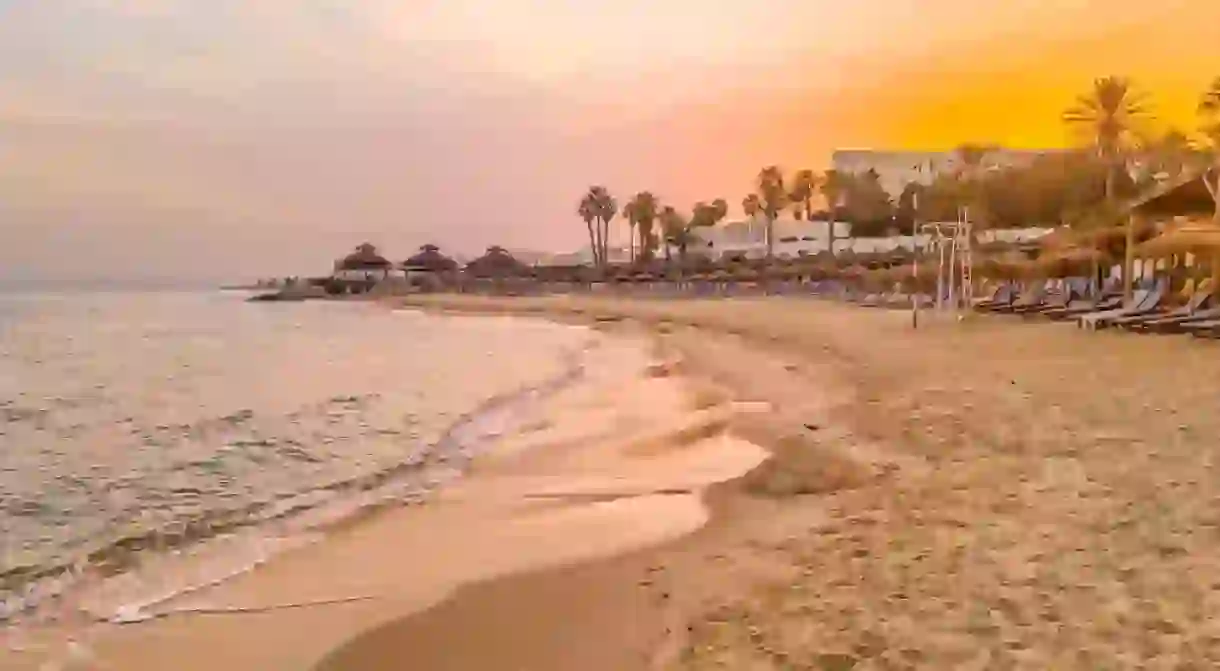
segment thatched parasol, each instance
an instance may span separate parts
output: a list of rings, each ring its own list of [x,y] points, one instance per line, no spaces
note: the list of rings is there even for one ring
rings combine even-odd
[[[1135,250],[1136,255],[1146,257],[1155,257],[1183,253],[1190,253],[1210,259],[1213,284],[1220,284],[1220,227],[1212,220],[1188,222],[1166,231],[1159,236],[1141,244]]]
[[[868,269],[861,265],[852,265],[841,269],[839,273],[841,277],[851,279],[858,279],[864,276]]]
[[[1136,255],[1146,257],[1155,257],[1183,253],[1213,254],[1220,251],[1220,227],[1212,221],[1192,221],[1172,228],[1136,247]]]
[[[419,252],[403,262],[403,266],[410,269],[417,269],[434,272],[446,272],[456,270],[458,266],[456,261],[440,253],[439,248],[434,245],[423,245]]]
[[[754,268],[742,266],[731,269],[731,280],[739,282],[754,282],[759,280],[761,276],[760,271]]]
[[[1113,259],[1099,249],[1088,247],[1072,246],[1058,249],[1039,258],[1035,264],[1036,271],[1046,277],[1059,278],[1091,273],[1097,267],[1111,263]]]
[[[475,259],[466,265],[466,271],[473,276],[482,278],[524,276],[529,274],[529,267],[516,259],[502,247],[493,246],[482,256]]]
[[[808,274],[808,267],[796,264],[788,264],[776,269],[775,274],[786,279],[798,279]]]
[[[1054,229],[1049,233],[1040,237],[1035,240],[1043,249],[1052,249],[1075,245],[1079,241],[1080,237],[1081,231],[1067,226],[1063,226]]]
[[[910,265],[894,266],[886,270],[891,280],[899,283],[906,291],[934,291],[937,280],[937,268],[933,265],[921,263],[914,268]]]
[[[389,268],[393,265],[389,260],[379,254],[375,246],[365,242],[338,262],[337,269],[342,270],[384,270]]]

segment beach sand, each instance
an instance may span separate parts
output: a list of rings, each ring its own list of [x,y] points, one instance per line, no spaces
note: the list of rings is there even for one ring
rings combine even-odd
[[[1199,669],[1220,667],[1220,478],[1216,478],[1220,349],[1187,338],[1082,332],[1070,326],[998,317],[928,322],[911,332],[909,315],[793,298],[675,301],[588,297],[502,298],[431,296],[408,299],[413,306],[437,310],[506,312],[593,323],[626,333],[651,331],[674,364],[656,372],[655,382],[685,380],[693,405],[674,422],[642,421],[623,434],[589,421],[599,440],[573,441],[566,428],[520,440],[427,506],[384,513],[219,589],[232,602],[376,592],[379,600],[246,616],[184,617],[119,629],[97,647],[114,668],[363,669],[924,669]],[[589,405],[564,409],[570,417],[594,417]]]
[[[1048,669],[1199,669],[1220,667],[1220,481],[1216,476],[1220,353],[1213,344],[1185,338],[1082,332],[1070,326],[1001,316],[927,322],[912,333],[908,314],[788,298],[676,302],[603,298],[493,299],[425,296],[414,303],[450,309],[541,312],[602,321],[625,318],[647,325],[739,398],[769,402],[775,412],[738,421],[734,431],[772,449],[773,460],[734,485],[725,523],[653,552],[651,562],[663,570],[679,638],[670,668],[791,669]],[[810,474],[809,455],[821,470]]]

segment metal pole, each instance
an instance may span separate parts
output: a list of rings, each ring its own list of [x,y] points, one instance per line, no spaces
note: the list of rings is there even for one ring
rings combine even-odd
[[[950,239],[949,265],[948,267],[949,279],[948,283],[949,303],[956,315],[957,309],[957,299],[958,295],[957,286],[959,283],[958,271],[956,262],[958,241],[961,228],[961,214],[959,210],[959,220]]]
[[[918,237],[919,233],[918,218],[917,214],[918,210],[918,192],[913,194],[912,203],[913,203],[912,226],[912,279],[911,290],[912,328],[917,330],[918,326],[919,307],[918,290],[918,260],[919,242]]]
[[[937,277],[937,293],[935,305],[938,312],[943,310],[944,306],[945,286],[944,288],[945,272],[945,252],[943,236],[940,226],[938,224],[935,228],[935,243],[938,257],[937,266],[938,270]]]

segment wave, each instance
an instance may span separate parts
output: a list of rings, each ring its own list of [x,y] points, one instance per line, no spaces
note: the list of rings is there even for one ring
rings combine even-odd
[[[257,537],[253,555],[195,581],[183,581],[116,605],[107,612],[90,612],[98,620],[119,623],[163,615],[149,611],[153,606],[218,583],[254,569],[272,557],[315,539],[317,533],[354,520],[382,508],[422,501],[434,488],[462,474],[473,457],[495,438],[515,428],[523,409],[579,383],[600,340],[590,339],[580,351],[563,351],[560,372],[548,379],[493,396],[456,418],[433,444],[394,466],[233,509],[212,511],[108,539],[72,559],[14,566],[0,573],[0,623],[11,622],[35,612],[48,602],[89,586],[84,582],[110,580],[137,573],[156,557],[167,557],[217,538],[232,537],[243,531],[253,531]]]

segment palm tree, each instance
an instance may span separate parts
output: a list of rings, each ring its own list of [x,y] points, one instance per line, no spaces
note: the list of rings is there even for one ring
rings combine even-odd
[[[747,217],[754,218],[761,210],[761,203],[757,194],[748,194],[742,201],[742,205],[743,211]]]
[[[592,254],[594,266],[601,267],[601,262],[599,249],[594,229],[594,222],[598,216],[598,206],[591,192],[587,192],[580,202],[577,211],[579,215],[586,225],[590,248]]]
[[[635,233],[638,223],[638,219],[636,213],[634,199],[624,204],[622,210],[622,217],[627,220],[629,228],[629,259],[632,264],[635,260]]]
[[[1106,212],[1116,212],[1115,193],[1115,180],[1120,169],[1125,169],[1127,153],[1136,142],[1140,124],[1151,116],[1145,96],[1137,92],[1127,78],[1111,76],[1095,80],[1091,92],[1081,96],[1063,115],[1065,122],[1079,129],[1088,139],[1097,155],[1106,166],[1105,188]],[[1133,264],[1134,226],[1129,219],[1127,227],[1127,251],[1123,269],[1124,299],[1130,300],[1134,291],[1131,283]]]
[[[786,205],[788,198],[788,193],[785,187],[781,169],[777,166],[767,166],[760,171],[757,178],[757,190],[761,212],[764,214],[766,226],[767,259],[769,264],[773,260],[774,254],[774,223],[779,213]]]
[[[818,180],[816,175],[812,170],[804,169],[796,172],[789,197],[794,206],[799,218],[802,211],[806,220],[812,221],[813,213],[811,202],[818,185]]]
[[[684,240],[686,222],[674,207],[668,205],[663,207],[659,216],[664,246],[665,257],[667,266],[672,260],[671,253],[671,245],[677,245],[680,239]],[[680,250],[684,254],[685,248]]]
[[[701,201],[696,203],[692,208],[692,214],[689,223],[690,228],[694,229],[698,228],[713,227],[722,221],[727,214],[727,203],[722,199],[716,199],[709,204]]]
[[[743,212],[748,220],[748,227],[750,239],[754,240],[755,226],[757,217],[761,209],[761,202],[756,194],[751,193],[744,197],[741,203]]]
[[[601,257],[603,265],[609,263],[608,246],[610,222],[618,215],[618,206],[616,200],[605,187],[593,187],[592,192],[595,196],[596,210],[600,224],[600,230],[599,235],[601,251]]]
[[[834,255],[835,230],[834,229],[837,218],[837,210],[843,199],[846,191],[846,181],[843,175],[838,170],[832,169],[826,171],[820,183],[820,191],[826,203],[826,207],[830,217],[828,225],[828,246],[832,256]]]
[[[590,244],[593,251],[594,263],[600,267],[605,265],[608,260],[608,243],[609,223],[618,213],[617,203],[604,186],[591,186],[582,199],[578,208],[578,212],[585,221],[590,237]]]
[[[958,177],[963,183],[966,200],[962,205],[968,207],[972,206],[983,207],[982,199],[983,195],[980,183],[984,169],[986,158],[995,151],[996,147],[968,143],[960,146],[955,150],[960,166]]]
[[[1148,142],[1142,163],[1144,168],[1141,172],[1141,188],[1151,187],[1163,180],[1176,178],[1191,164],[1195,154],[1187,135],[1176,129],[1171,128],[1158,138]]]
[[[1114,198],[1114,171],[1124,167],[1126,153],[1136,142],[1140,124],[1151,116],[1146,97],[1136,91],[1128,79],[1112,76],[1095,80],[1091,92],[1081,96],[1063,115],[1064,120],[1084,133],[1096,153],[1110,169],[1106,188],[1107,198]]]
[[[657,217],[659,204],[657,198],[647,190],[636,194],[627,205],[634,217],[634,227],[638,230],[640,255],[645,260],[650,260],[655,252],[656,240],[653,229],[654,223]]]
[[[1199,105],[1199,113],[1206,115],[1220,113],[1220,77],[1216,77],[1211,83],[1207,91],[1204,93]]]

